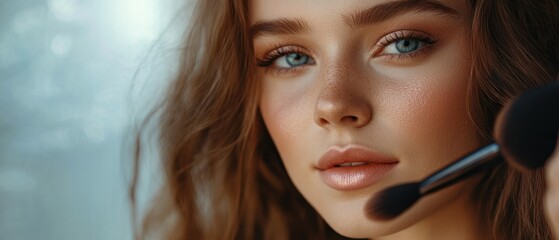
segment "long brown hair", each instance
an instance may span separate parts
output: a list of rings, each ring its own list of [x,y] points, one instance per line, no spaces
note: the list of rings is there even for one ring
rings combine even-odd
[[[254,65],[251,41],[248,30],[248,0],[203,0],[196,3],[182,57],[180,72],[169,87],[165,99],[152,119],[158,122],[162,161],[165,183],[154,199],[135,238],[178,239],[331,239],[343,238],[332,230],[303,198],[290,181],[258,113],[259,85],[252,76]],[[472,79],[470,86],[470,114],[482,138],[488,142],[492,137],[492,124],[499,109],[512,98],[527,89],[552,80],[559,66],[558,1],[498,0],[472,0],[472,52],[473,56]],[[481,212],[495,239],[547,239],[552,238],[543,214],[541,196],[545,188],[542,173],[520,173],[503,165],[487,173],[475,197]],[[134,213],[136,199],[137,177],[141,156],[136,154],[134,174],[130,189]],[[138,132],[136,153],[141,151],[143,136]]]
[[[493,126],[497,112],[507,103],[516,96],[530,88],[545,84],[554,80],[559,70],[559,1],[497,0],[472,0],[473,13],[472,26],[472,52],[473,56],[472,79],[470,86],[470,114],[481,136],[487,141],[492,140]],[[475,197],[486,226],[489,226],[494,239],[553,239],[545,217],[543,206],[543,195],[545,191],[545,180],[543,170],[532,172],[521,172],[503,164],[486,173]]]
[[[249,38],[246,1],[225,1],[198,1],[193,12],[192,22],[182,58],[180,72],[169,88],[158,119],[159,124],[161,150],[166,179],[165,184],[155,199],[136,238],[150,237],[172,239],[289,239],[296,236],[308,238],[319,237],[329,231],[323,230],[328,228],[299,194],[289,180],[274,148],[262,125],[257,109],[259,84],[249,74],[253,65],[252,46]],[[135,180],[131,187],[132,203],[135,203]],[[138,134],[137,154],[141,145],[141,138]],[[141,159],[137,155],[136,165]]]

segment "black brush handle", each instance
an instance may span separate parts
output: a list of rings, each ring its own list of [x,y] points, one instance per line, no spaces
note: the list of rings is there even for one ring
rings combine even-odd
[[[480,172],[479,170],[483,168],[488,168],[502,162],[502,158],[498,157],[500,154],[500,146],[496,143],[491,143],[463,157],[458,160],[453,162],[440,170],[427,177],[419,183],[419,191],[423,196],[453,184],[475,173]]]

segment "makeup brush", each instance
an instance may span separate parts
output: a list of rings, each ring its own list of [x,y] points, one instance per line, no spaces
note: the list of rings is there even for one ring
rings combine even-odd
[[[523,169],[533,169],[543,166],[554,150],[559,132],[559,81],[528,91],[510,103],[500,112],[495,125],[495,136],[497,141],[486,146],[482,147],[459,159],[420,181],[407,183],[388,188],[378,193],[367,202],[365,209],[366,214],[370,219],[383,220],[389,220],[395,218],[406,210],[422,197],[465,179],[469,176],[491,167],[502,162],[501,154],[513,166]]]

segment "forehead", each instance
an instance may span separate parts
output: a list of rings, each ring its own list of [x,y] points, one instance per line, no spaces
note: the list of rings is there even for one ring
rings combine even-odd
[[[465,14],[468,7],[465,0],[250,0],[250,7],[249,14],[252,23],[260,21],[289,18],[319,19],[326,16],[331,20],[341,20],[349,18],[357,12],[366,9],[372,8],[376,6],[389,5],[389,8],[398,7],[405,7],[409,10],[425,10],[423,7],[431,5],[438,5],[445,6],[461,14]]]

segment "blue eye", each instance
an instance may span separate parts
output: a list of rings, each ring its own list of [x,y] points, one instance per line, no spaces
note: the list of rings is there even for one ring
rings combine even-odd
[[[419,41],[418,39],[401,39],[396,41],[395,42],[395,49],[400,53],[407,53],[415,51],[421,46],[423,46],[424,43]]]
[[[289,53],[276,59],[276,65],[281,68],[291,68],[301,66],[309,63],[310,61],[310,57],[304,54],[298,53]]]
[[[295,70],[311,65],[315,64],[314,59],[304,52],[308,51],[301,47],[292,45],[286,46],[279,46],[275,49],[268,53],[261,59],[257,59],[257,65],[262,67],[269,68],[280,71],[289,70]]]
[[[429,44],[426,41],[414,38],[401,38],[403,39],[398,39],[391,43],[386,46],[385,47],[382,53],[384,54],[391,55],[395,55],[408,54],[418,50],[425,47]]]
[[[423,49],[432,45],[438,41],[434,39],[428,34],[423,32],[411,30],[403,30],[388,34],[376,45],[382,49],[378,54],[379,55],[404,56],[412,56],[416,53]]]

